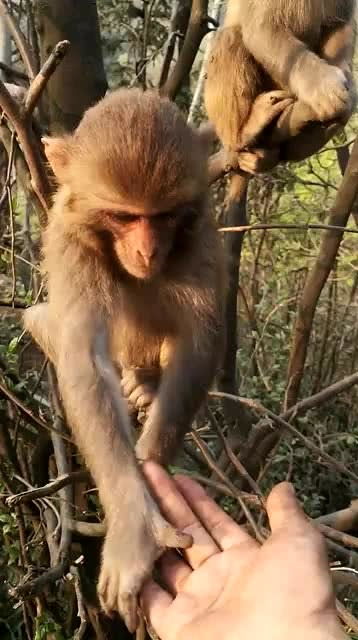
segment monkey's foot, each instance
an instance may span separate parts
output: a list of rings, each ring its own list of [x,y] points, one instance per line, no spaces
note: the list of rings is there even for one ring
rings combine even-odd
[[[241,132],[239,148],[236,150],[240,151],[244,147],[249,147],[253,146],[259,137],[270,124],[293,102],[293,97],[285,91],[280,90],[276,90],[266,93],[260,94],[253,103],[249,117]]]
[[[308,73],[301,77],[297,93],[299,99],[311,107],[319,121],[327,121],[334,120],[351,109],[351,97],[349,89],[349,80],[344,72],[336,66],[323,63],[317,68],[317,73]]]
[[[145,486],[141,485],[141,495],[131,493],[130,487],[126,487],[128,497],[123,504],[118,504],[118,513],[109,521],[102,554],[102,564],[98,587],[99,598],[103,609],[107,615],[117,610],[123,618],[130,632],[134,632],[138,625],[138,595],[146,579],[151,575],[154,564],[167,547],[178,548],[187,548],[192,545],[192,537],[175,529],[163,518]]]
[[[160,370],[156,368],[124,368],[122,371],[121,384],[122,392],[128,403],[129,409],[132,412],[149,407],[153,401],[156,394],[159,383],[160,375]]]

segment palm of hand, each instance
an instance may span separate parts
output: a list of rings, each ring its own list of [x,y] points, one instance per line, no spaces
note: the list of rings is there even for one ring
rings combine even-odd
[[[188,564],[173,552],[166,554],[160,562],[161,576],[169,594],[152,581],[147,584],[143,592],[143,605],[152,625],[163,640],[209,640],[218,638],[262,638],[275,640],[301,638],[304,633],[310,639],[345,638],[340,629],[335,609],[333,592],[323,540],[301,511],[288,485],[282,485],[271,494],[267,506],[273,533],[261,548],[242,528],[232,521],[205,493],[198,485],[187,478],[178,478],[175,485],[162,471],[150,463],[146,471],[149,481],[155,489],[165,515],[178,526],[194,536],[194,546],[185,553]],[[195,509],[196,516],[190,508],[189,504]]]

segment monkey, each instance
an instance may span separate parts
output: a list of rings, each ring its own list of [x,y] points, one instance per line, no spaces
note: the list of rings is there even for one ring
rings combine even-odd
[[[144,580],[151,574],[154,563],[166,547],[190,547],[191,536],[172,527],[161,514],[141,471],[141,461],[151,458],[165,465],[174,457],[214,379],[222,350],[226,268],[222,244],[208,205],[208,147],[194,129],[189,126],[176,106],[153,90],[120,89],[108,94],[86,112],[73,134],[43,139],[45,154],[59,185],[43,237],[43,269],[47,284],[48,300],[25,310],[24,325],[54,365],[65,413],[78,445],[97,486],[107,523],[98,588],[100,601],[105,612],[119,611],[131,632],[137,627],[137,596]],[[149,408],[141,433],[135,443],[127,398],[136,389],[150,392]],[[140,401],[140,393],[132,405]]]
[[[275,149],[278,161],[302,160],[317,151],[348,121],[356,102],[355,89],[352,74],[352,62],[355,40],[355,0],[239,0],[229,0],[223,27],[217,32],[206,71],[205,104],[209,119],[214,125],[218,135],[224,146],[238,151],[245,147],[245,138],[242,134],[243,128],[256,101],[266,92],[279,89],[294,97],[294,103],[289,105],[277,120],[276,125],[257,138],[255,144],[260,148]]]

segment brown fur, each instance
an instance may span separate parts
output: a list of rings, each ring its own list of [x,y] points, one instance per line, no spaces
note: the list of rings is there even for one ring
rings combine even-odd
[[[205,92],[205,101],[208,114],[225,146],[237,150],[242,149],[244,143],[242,131],[257,97],[264,92],[279,88],[286,90],[296,98],[295,104],[290,106],[279,120],[272,136],[267,133],[261,137],[259,145],[263,147],[280,144],[283,152],[280,157],[285,160],[306,157],[322,146],[327,140],[322,122],[345,124],[354,107],[355,95],[351,71],[355,36],[354,19],[355,0],[229,0],[224,26],[217,33],[207,68],[207,78]],[[290,140],[303,131],[310,122],[319,123],[308,135]]]
[[[73,137],[44,140],[46,153],[60,184],[44,239],[44,268],[48,285],[48,303],[26,311],[25,325],[55,364],[66,414],[81,450],[97,484],[106,515],[108,531],[104,546],[99,588],[101,601],[106,611],[119,610],[132,631],[137,625],[136,598],[143,581],[151,571],[154,562],[165,546],[188,546],[188,536],[176,533],[162,517],[148,490],[136,461],[127,404],[121,392],[118,371],[154,370],[155,390],[144,428],[135,449],[139,459],[151,457],[165,463],[172,458],[204,399],[218,366],[221,340],[224,286],[224,265],[219,238],[207,208],[207,154],[197,134],[187,126],[176,106],[154,93],[119,89],[87,112]]]

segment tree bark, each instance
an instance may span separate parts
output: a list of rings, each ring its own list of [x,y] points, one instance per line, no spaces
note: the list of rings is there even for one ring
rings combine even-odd
[[[61,64],[49,81],[47,92],[47,110],[49,117],[49,126],[51,133],[59,133],[73,130],[79,122],[85,110],[104,96],[107,89],[107,84],[103,62],[96,0],[87,0],[83,2],[76,0],[36,0],[36,7],[38,30],[40,41],[41,62],[43,63],[55,45],[62,40],[69,40],[71,44],[70,50]]]

